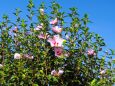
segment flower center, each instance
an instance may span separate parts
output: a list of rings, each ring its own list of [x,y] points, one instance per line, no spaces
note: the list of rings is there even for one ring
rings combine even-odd
[[[58,53],[56,54],[61,55],[61,52],[59,51],[56,52]]]

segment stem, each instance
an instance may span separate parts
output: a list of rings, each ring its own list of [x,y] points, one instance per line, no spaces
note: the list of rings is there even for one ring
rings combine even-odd
[[[4,66],[4,50],[2,50],[2,63]],[[4,44],[2,42],[2,49],[4,49]]]

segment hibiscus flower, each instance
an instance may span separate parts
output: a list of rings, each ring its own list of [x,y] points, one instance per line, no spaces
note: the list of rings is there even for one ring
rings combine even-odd
[[[61,47],[54,47],[55,56],[59,57],[62,56],[63,50],[63,48]]]
[[[51,44],[51,47],[63,47],[63,43],[65,40],[58,35],[54,35],[53,38],[49,38],[47,41]]]

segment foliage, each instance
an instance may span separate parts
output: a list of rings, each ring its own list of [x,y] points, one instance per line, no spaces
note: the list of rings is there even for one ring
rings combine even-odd
[[[3,86],[112,86],[115,81],[114,69],[115,65],[115,60],[113,60],[114,51],[110,49],[109,51],[104,52],[105,43],[103,38],[97,34],[94,33],[89,31],[89,27],[87,25],[90,21],[87,14],[84,15],[83,18],[80,18],[76,8],[70,8],[70,13],[66,13],[61,10],[62,7],[57,3],[56,2],[52,2],[50,7],[49,8],[48,12],[45,11],[48,9],[43,2],[37,9],[32,0],[29,0],[29,2],[27,6],[28,13],[26,19],[19,15],[23,12],[19,9],[16,9],[16,13],[13,13],[16,17],[15,21],[12,22],[7,15],[3,15],[3,21],[0,22],[0,64],[0,84]]]

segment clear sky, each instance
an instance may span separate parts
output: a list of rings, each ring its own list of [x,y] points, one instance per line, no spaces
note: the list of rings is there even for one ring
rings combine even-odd
[[[88,14],[90,19],[93,23],[92,22],[89,26],[91,30],[91,31],[95,32],[99,34],[104,38],[106,43],[109,49],[110,48],[115,49],[115,0],[57,0],[61,5],[62,6],[64,11],[68,12],[68,8],[73,7],[77,7],[79,13],[82,17],[84,13],[87,13]],[[5,13],[10,15],[10,18],[12,18],[14,17],[10,14],[15,11],[13,10],[16,8],[21,8],[23,11],[26,10],[27,1],[29,0],[0,0],[0,17]],[[52,0],[34,0],[35,4],[38,5],[39,5],[39,3],[43,1],[48,5],[49,5]]]

